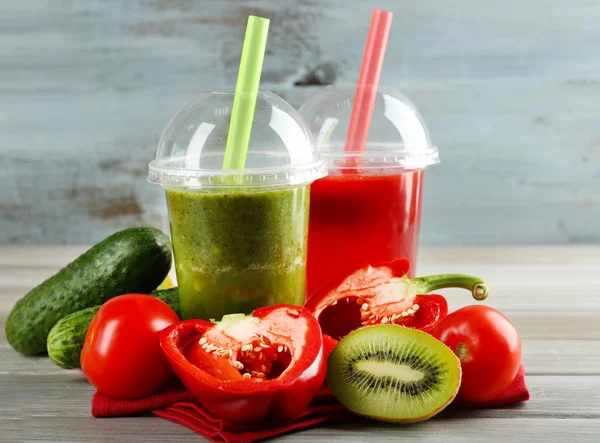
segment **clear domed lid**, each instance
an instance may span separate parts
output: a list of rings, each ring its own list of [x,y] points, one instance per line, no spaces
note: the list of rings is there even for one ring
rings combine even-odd
[[[326,160],[329,171],[351,168],[368,169],[386,169],[390,168],[419,169],[439,162],[438,151],[430,140],[428,131],[422,118],[413,103],[400,92],[388,85],[367,86],[363,88],[376,88],[375,103],[367,139],[363,149],[357,148],[346,150],[347,143],[352,144],[356,140],[348,140],[348,131],[356,93],[356,86],[341,87],[337,86],[327,86],[308,99],[301,107],[299,112],[314,136],[316,149],[319,155]]]
[[[306,184],[326,175],[325,163],[316,154],[312,137],[304,122],[290,105],[275,94],[264,92],[257,93],[256,105],[244,169],[223,169],[223,165],[234,97],[234,92],[206,92],[196,97],[178,111],[164,131],[158,145],[156,158],[150,162],[148,180],[168,188],[201,188],[242,186],[246,187],[291,186]]]

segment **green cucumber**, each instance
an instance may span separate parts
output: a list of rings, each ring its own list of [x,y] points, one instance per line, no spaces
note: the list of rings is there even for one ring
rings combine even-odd
[[[58,366],[65,369],[73,369],[80,368],[80,356],[84,343],[88,328],[93,318],[101,306],[94,306],[71,314],[60,320],[51,330],[48,336],[47,343],[48,354],[51,360]],[[178,288],[173,288],[154,292],[150,294],[160,299],[165,302],[180,316],[179,297]]]
[[[170,270],[172,258],[169,238],[157,229],[145,227],[126,229],[110,236],[93,247],[57,273],[39,285],[18,301],[10,313],[6,322],[6,336],[8,341],[16,351],[26,355],[33,355],[46,351],[46,343],[49,331],[63,317],[79,310],[99,305],[116,296],[128,293],[148,293],[156,288],[165,278]]]

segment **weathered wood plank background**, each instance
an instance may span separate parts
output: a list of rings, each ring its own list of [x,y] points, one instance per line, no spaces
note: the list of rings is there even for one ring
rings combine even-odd
[[[211,88],[232,88],[248,13],[269,16],[272,20],[262,88],[276,91],[297,107],[323,83],[356,81],[371,10],[375,6],[396,12],[382,80],[403,90],[417,104],[428,123],[433,140],[441,149],[442,163],[430,169],[426,181],[422,234],[423,244],[600,243],[600,27],[600,3],[596,0],[428,0],[357,2],[345,0],[128,0],[80,1],[5,0],[0,2],[0,243],[92,243],[125,226],[148,224],[166,228],[166,211],[161,190],[145,181],[146,168],[165,123],[192,93]]]

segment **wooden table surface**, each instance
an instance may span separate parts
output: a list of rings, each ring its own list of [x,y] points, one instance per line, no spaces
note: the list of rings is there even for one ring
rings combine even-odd
[[[447,410],[432,420],[411,426],[394,426],[375,423],[327,426],[282,437],[281,441],[337,441],[341,442],[384,441],[472,442],[495,441],[600,442],[600,247],[567,247],[431,248],[421,250],[419,274],[454,272],[470,273],[486,278],[492,289],[488,303],[503,311],[517,326],[523,341],[523,360],[532,397],[525,405],[489,410]],[[4,326],[9,311],[18,298],[82,252],[85,247],[0,247],[0,442],[185,442],[198,442],[204,440],[184,427],[153,417],[95,419],[90,416],[90,402],[93,391],[79,371],[66,371],[55,366],[45,357],[23,357],[11,349],[6,340]],[[468,293],[458,290],[445,290],[452,309],[472,302]]]

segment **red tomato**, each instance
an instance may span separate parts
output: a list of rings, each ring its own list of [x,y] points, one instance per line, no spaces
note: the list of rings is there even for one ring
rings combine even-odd
[[[174,374],[160,346],[159,334],[164,328],[180,321],[178,316],[166,303],[154,297],[141,294],[128,294],[113,298],[102,306],[91,322],[81,354],[81,368],[89,382],[102,393],[115,398],[128,399],[144,397],[156,391]]]
[[[482,305],[471,305],[458,310],[448,315],[437,327],[434,334],[437,338],[453,350],[460,360],[462,368],[462,381],[457,398],[470,403],[481,403],[495,399],[511,384],[515,377],[521,361],[521,342],[517,331],[511,322],[500,312],[488,306]]]

